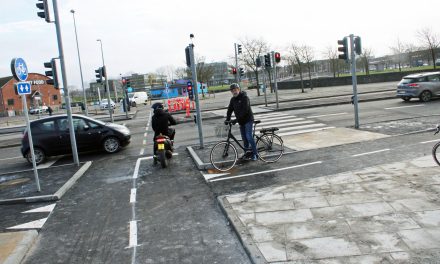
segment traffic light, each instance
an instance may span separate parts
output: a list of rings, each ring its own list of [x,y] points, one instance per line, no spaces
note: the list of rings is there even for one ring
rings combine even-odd
[[[190,55],[189,46],[185,48],[186,62],[187,67],[191,67],[191,62]]]
[[[96,76],[95,74],[96,78],[96,82],[98,83],[102,83],[103,78],[102,71],[102,67],[98,68],[96,71],[95,69]]]
[[[256,58],[256,67],[261,67],[261,59],[260,58]]]
[[[271,62],[270,53],[269,53],[265,55],[264,54],[264,59],[265,67],[267,68],[271,68]]]
[[[281,57],[279,52],[275,52],[274,56],[275,58],[275,62],[278,63],[281,61]]]
[[[234,66],[232,69],[232,74],[235,74],[233,75],[237,74],[237,70]]]
[[[338,40],[338,45],[342,45],[343,46],[339,46],[338,49],[339,52],[343,52],[337,57],[340,59],[346,60],[347,61],[349,57],[348,54],[348,41],[347,37],[344,37],[343,40]]]
[[[44,67],[49,69],[51,70],[45,71],[45,75],[48,77],[52,77],[52,79],[50,79],[46,80],[46,84],[53,85],[55,89],[59,89],[59,85],[57,76],[57,72],[56,63],[55,59],[51,59],[51,61],[50,62],[46,62],[44,63]]]
[[[242,78],[244,75],[244,69],[243,68],[239,68],[239,73]]]
[[[102,76],[103,78],[107,78],[106,72],[106,68],[104,65],[102,68],[101,66]]]
[[[193,89],[192,83],[193,82],[189,81],[187,83],[187,88],[188,96],[190,100],[193,100],[193,92],[194,94]]]
[[[356,54],[358,55],[362,54],[361,39],[360,37],[355,37],[354,40],[354,49]]]
[[[238,44],[237,44],[237,54],[241,54],[242,52],[242,45]]]
[[[38,0],[37,4],[36,5],[38,9],[42,10],[44,11],[37,12],[37,15],[42,18],[44,18],[46,22],[50,23],[51,21],[50,22],[49,10],[47,0]]]

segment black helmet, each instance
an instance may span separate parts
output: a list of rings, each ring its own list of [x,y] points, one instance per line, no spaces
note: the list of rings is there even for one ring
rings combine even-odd
[[[158,102],[157,102],[153,104],[152,107],[154,110],[159,109],[163,109],[164,107],[162,103]]]
[[[238,88],[239,89],[240,88],[239,84],[235,83],[232,83],[230,86],[230,90],[232,90]]]

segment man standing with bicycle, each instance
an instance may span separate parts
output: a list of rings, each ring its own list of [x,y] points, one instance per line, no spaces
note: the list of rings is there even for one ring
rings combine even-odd
[[[240,130],[245,149],[252,151],[252,155],[249,155],[246,151],[243,157],[254,161],[258,160],[257,155],[257,150],[255,141],[253,137],[253,126],[254,120],[253,113],[251,107],[249,98],[245,92],[240,90],[240,86],[236,83],[234,83],[229,87],[233,97],[231,99],[228,107],[226,121],[230,121],[231,117],[233,111],[240,126]],[[249,149],[249,144],[252,147]]]

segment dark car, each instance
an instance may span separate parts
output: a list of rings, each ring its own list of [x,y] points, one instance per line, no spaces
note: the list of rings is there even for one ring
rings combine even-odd
[[[112,123],[105,123],[99,120],[80,115],[72,115],[72,119],[74,128],[77,148],[78,152],[102,150],[108,153],[114,153],[118,151],[123,147],[129,144],[131,136],[129,129],[125,126]],[[34,148],[36,163],[40,164],[44,162],[48,156],[54,156],[58,155],[71,154],[72,152],[68,121],[67,115],[58,115],[31,121],[30,124]],[[32,156],[30,152],[28,133],[26,129],[23,137],[21,151],[23,156],[32,164]]]
[[[440,72],[429,72],[425,73],[413,74],[403,77],[402,80],[398,83],[397,92],[397,97],[401,97],[404,101],[408,101],[412,98],[419,98],[422,102],[427,102],[431,100],[431,98],[440,96]]]

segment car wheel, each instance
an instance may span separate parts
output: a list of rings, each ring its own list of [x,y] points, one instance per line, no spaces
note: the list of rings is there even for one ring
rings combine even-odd
[[[402,99],[407,102],[411,100],[411,97],[407,96],[403,97]]]
[[[103,142],[103,148],[105,152],[109,153],[113,153],[117,152],[120,148],[121,147],[120,142],[116,137],[107,137]]]
[[[35,148],[34,149],[35,159],[36,165],[38,165],[42,163],[46,160],[46,156],[43,150],[37,147]],[[32,164],[32,158],[31,151],[30,148],[26,154],[26,158],[29,163]]]
[[[432,95],[430,91],[423,91],[420,95],[420,97],[419,97],[421,101],[426,102],[430,101],[432,97]]]

